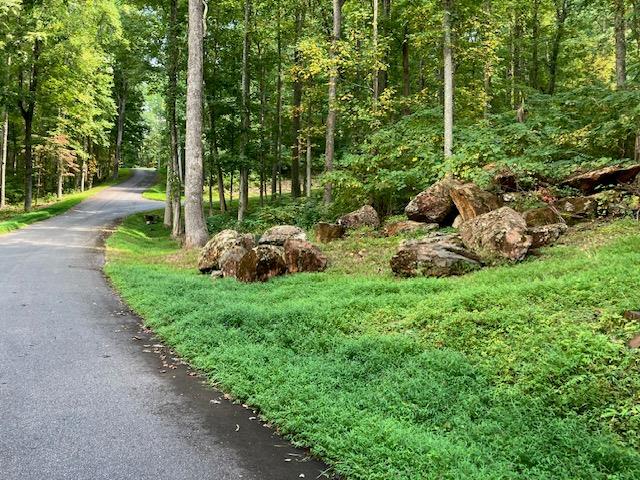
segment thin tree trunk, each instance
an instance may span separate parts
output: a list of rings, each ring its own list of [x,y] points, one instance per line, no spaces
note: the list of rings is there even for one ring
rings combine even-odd
[[[311,186],[312,166],[312,149],[311,126],[311,122],[312,118],[311,111],[311,99],[309,99],[308,104],[307,121],[306,144],[306,189],[305,189],[307,198],[311,197]]]
[[[565,22],[569,12],[569,0],[556,0],[556,30],[553,41],[549,66],[549,83],[547,91],[551,96],[555,93],[556,87],[558,68],[558,60],[560,52],[561,43],[564,35]]]
[[[530,86],[535,89],[540,89],[539,70],[539,59],[540,23],[539,16],[540,0],[533,0],[532,24],[531,28],[532,32],[532,46],[531,44],[532,52],[530,82]]]
[[[211,148],[214,162],[216,166],[217,174],[217,185],[219,202],[219,206],[221,213],[225,213],[227,210],[225,195],[223,171],[220,162],[218,148],[217,132],[215,111],[212,109],[210,113],[211,117]]]
[[[626,83],[626,31],[625,8],[625,4],[624,0],[615,0],[615,33],[616,55],[616,84],[619,89],[624,87]]]
[[[301,125],[302,83],[297,74],[294,76],[293,87],[292,134],[292,151],[291,174],[291,194],[294,199],[300,196],[300,159],[301,155],[299,138]],[[301,67],[301,54],[297,46],[298,41],[302,33],[302,12],[299,8],[296,12],[295,25],[295,41],[296,47],[294,55],[294,62],[297,67]]]
[[[35,108],[35,97],[37,92],[38,78],[38,62],[41,50],[42,42],[39,38],[34,41],[32,64],[31,67],[31,74],[29,82],[29,91],[30,99],[26,107],[21,100],[19,105],[25,125],[24,140],[25,177],[24,208],[26,212],[30,211],[32,207],[33,187],[33,167],[32,144],[32,137],[33,119]],[[22,76],[20,80],[22,84]]]
[[[3,114],[2,143],[2,150],[0,160],[0,209],[5,208],[6,204],[6,171],[8,147],[8,132],[9,128],[8,115],[8,110],[5,105]]]
[[[276,196],[278,188],[278,181],[281,165],[282,122],[281,114],[282,108],[282,46],[280,12],[281,14],[280,1],[278,1],[277,6],[277,57],[278,55],[277,66],[276,93],[276,120],[275,157],[275,161],[272,167],[271,190],[271,195],[273,201]]]
[[[56,195],[58,200],[62,198],[63,192],[63,187],[64,171],[62,159],[58,159],[57,170],[58,175],[57,176],[57,193]]]
[[[202,0],[189,0],[187,89],[185,177],[185,239],[184,246],[188,248],[201,247],[207,242],[208,236],[203,209],[203,169],[202,146],[202,116],[203,82],[203,6]]]
[[[453,144],[453,121],[454,103],[453,80],[453,60],[451,26],[451,13],[453,6],[453,0],[444,0],[443,30],[444,32],[444,124],[444,154],[445,158],[452,156]]]
[[[373,0],[373,12],[372,33],[373,53],[374,57],[373,80],[373,96],[372,98],[374,111],[377,107],[377,103],[379,98],[380,81],[379,74],[380,71],[378,67],[378,24],[379,4],[379,0]]]
[[[406,99],[411,95],[410,86],[410,79],[409,46],[408,25],[409,24],[405,23],[403,31],[402,52],[402,67],[403,65],[402,73],[403,95]],[[411,114],[408,106],[406,104],[403,110],[404,115]]]
[[[325,166],[325,172],[331,172],[333,169],[333,165],[335,150],[335,131],[337,119],[337,98],[338,68],[337,64],[338,44],[341,35],[342,7],[345,0],[333,0],[333,29],[330,53],[331,65],[329,81],[328,104],[329,109],[326,124]],[[324,189],[324,202],[327,204],[332,201],[332,186],[331,182],[326,182]]]
[[[126,111],[126,81],[124,79],[123,84],[122,91],[118,93],[117,104],[117,125],[116,140],[113,170],[112,176],[115,180],[118,177],[120,164],[122,159],[122,149],[125,117]]]
[[[260,162],[260,207],[264,206],[266,193],[265,152],[265,134],[266,112],[266,98],[265,75],[266,77],[264,60],[260,48],[260,43],[258,43],[261,69],[260,67],[260,80],[259,84],[260,96],[260,150],[259,154]]]
[[[251,0],[245,0],[244,17],[244,32],[243,45],[242,68],[242,119],[240,149],[240,165],[239,203],[237,220],[242,223],[248,206],[248,184],[249,174],[248,170],[247,149],[249,141],[250,117],[250,82],[249,61],[250,39]]]

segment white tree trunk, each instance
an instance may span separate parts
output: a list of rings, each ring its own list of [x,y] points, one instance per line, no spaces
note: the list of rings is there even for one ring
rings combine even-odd
[[[453,0],[444,0],[444,13],[443,20],[444,42],[444,154],[445,158],[451,157],[453,148],[453,126],[454,104],[453,79],[453,54],[451,28],[451,12],[453,5]]]

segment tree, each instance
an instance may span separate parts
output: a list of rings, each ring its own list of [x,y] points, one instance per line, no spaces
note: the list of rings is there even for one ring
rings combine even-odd
[[[240,149],[240,176],[238,218],[238,222],[242,222],[248,206],[249,176],[249,169],[247,156],[247,152],[249,141],[250,117],[250,73],[249,68],[250,32],[251,10],[251,0],[245,0],[244,5],[244,28],[243,43],[242,66],[242,119]]]
[[[451,24],[451,17],[453,5],[453,0],[444,0],[443,28],[444,36],[444,154],[445,158],[451,157],[453,146],[453,122],[454,108],[453,75],[453,54]]]
[[[202,130],[203,78],[203,38],[204,34],[203,25],[204,20],[202,0],[188,0],[188,55],[187,88],[185,160],[185,239],[184,244],[185,248],[201,247],[207,242],[208,237],[203,208],[203,173]]]
[[[333,169],[335,150],[335,133],[337,118],[337,88],[339,71],[338,66],[338,48],[341,34],[342,10],[345,0],[332,0],[333,12],[333,23],[330,52],[330,58],[331,62],[329,78],[328,103],[328,113],[326,123],[325,169],[326,172],[331,172]],[[332,186],[331,182],[326,182],[324,189],[324,202],[329,204],[332,200]]]
[[[614,0],[615,16],[615,36],[616,58],[616,84],[619,89],[625,86],[627,78],[626,67],[626,22],[625,18],[626,10],[624,0]]]

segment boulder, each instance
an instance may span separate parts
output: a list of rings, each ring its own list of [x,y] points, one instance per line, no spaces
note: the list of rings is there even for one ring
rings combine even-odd
[[[326,256],[313,244],[305,240],[289,239],[284,243],[284,256],[286,267],[289,273],[308,272],[320,272],[325,270],[328,262]]]
[[[464,245],[483,258],[490,259],[500,257],[515,261],[523,259],[531,246],[532,238],[527,232],[527,226],[523,217],[514,210],[508,207],[502,207],[466,221],[461,224],[459,231]]]
[[[553,204],[553,206],[568,223],[572,224],[595,217],[598,209],[598,199],[594,196],[586,196],[584,197],[569,197],[557,200]]]
[[[593,193],[598,187],[610,185],[615,185],[621,183],[630,183],[634,181],[640,172],[640,164],[630,166],[612,166],[581,174],[575,175],[562,182],[562,185],[569,186],[580,190],[585,194]]]
[[[328,223],[324,222],[321,222],[315,225],[314,230],[316,240],[323,243],[328,243],[334,240],[339,239],[344,237],[345,233],[345,228],[341,225]]]
[[[408,219],[420,222],[437,223],[441,225],[449,225],[457,213],[449,192],[453,186],[459,183],[451,178],[444,178],[416,196],[404,209]]]
[[[412,277],[420,275],[425,276],[441,276],[460,275],[479,268],[481,265],[478,258],[472,253],[465,249],[459,235],[436,233],[421,239],[403,241],[390,261],[392,270],[397,276]]]
[[[263,233],[258,242],[261,246],[262,244],[270,245],[283,246],[286,240],[291,239],[307,240],[306,233],[302,229],[296,226],[288,225],[280,225],[272,227]]]
[[[532,240],[531,248],[538,248],[552,244],[558,240],[560,236],[566,232],[568,228],[565,222],[559,223],[529,227],[527,233],[531,236]]]
[[[380,219],[375,209],[369,205],[365,205],[359,209],[342,216],[338,219],[337,224],[347,229],[354,229],[364,227],[378,228],[380,225]]]
[[[241,246],[247,249],[251,249],[254,245],[254,239],[252,235],[248,234],[241,234],[234,230],[223,230],[210,239],[200,252],[198,260],[198,269],[203,273],[208,273],[214,270],[220,270],[219,262],[220,256],[227,250],[235,246]]]
[[[236,272],[236,277],[239,281],[246,282],[253,282],[257,281],[264,282],[273,277],[285,274],[287,270],[284,258],[284,248],[272,245],[259,245],[250,250],[243,256],[238,265]]]
[[[425,233],[438,229],[439,225],[436,223],[430,223],[418,222],[410,220],[406,220],[402,221],[394,222],[385,226],[383,232],[384,236],[389,237],[395,236],[402,233],[420,232]]]
[[[462,217],[459,215],[457,215],[454,220],[452,224],[452,227],[458,230],[463,221]]]
[[[491,193],[482,190],[473,183],[453,186],[450,191],[450,196],[463,220],[466,221],[501,207],[502,203],[499,198]]]
[[[558,211],[552,207],[543,207],[534,209],[526,211],[522,214],[526,222],[528,227],[535,227],[553,224],[564,223],[564,220]]]
[[[213,279],[218,279],[223,277],[224,275],[222,271],[220,270],[213,270],[212,272],[211,270],[210,277]]]
[[[229,248],[220,256],[219,262],[220,269],[224,277],[231,277],[235,278],[237,276],[237,272],[240,262],[244,256],[248,253],[248,249],[240,245]]]

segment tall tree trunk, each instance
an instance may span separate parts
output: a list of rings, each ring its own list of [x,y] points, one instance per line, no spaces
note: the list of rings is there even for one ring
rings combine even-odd
[[[451,13],[453,6],[453,0],[444,0],[443,30],[444,34],[444,129],[444,154],[445,158],[452,156],[453,142],[453,125],[454,103],[453,80],[453,55],[451,25]]]
[[[410,89],[410,85],[409,40],[409,30],[408,23],[405,23],[403,30],[402,51],[402,74],[403,96],[407,99],[411,93]],[[405,105],[403,111],[404,115],[410,114],[410,110],[408,105]]]
[[[220,163],[218,148],[218,144],[215,109],[214,111],[213,107],[210,111],[211,121],[211,150],[217,173],[217,185],[219,202],[219,206],[221,213],[225,213],[227,211],[227,207],[225,197],[224,180],[222,167]]]
[[[616,84],[619,89],[624,87],[626,83],[626,35],[625,4],[625,0],[615,0],[615,34],[616,56]]]
[[[8,147],[8,132],[9,128],[8,115],[8,108],[5,106],[3,113],[2,142],[2,149],[0,159],[0,209],[5,208],[6,204],[6,171]]]
[[[250,40],[251,0],[245,0],[244,11],[244,32],[243,45],[242,68],[242,121],[240,145],[240,162],[239,195],[238,222],[242,222],[248,207],[248,190],[249,172],[247,154],[247,149],[249,141],[250,117],[250,83],[249,60]]]
[[[307,198],[311,198],[311,192],[312,162],[312,149],[311,126],[312,122],[311,107],[311,98],[309,98],[308,104],[306,138],[306,186],[305,190]]]
[[[380,71],[378,67],[378,26],[379,4],[379,0],[373,0],[373,12],[372,33],[372,37],[374,61],[374,65],[372,77],[373,77],[372,85],[373,93],[372,98],[374,111],[377,107],[377,103],[379,98],[380,81],[379,74]]]
[[[378,30],[385,36],[389,36],[392,29],[390,22],[391,4],[391,0],[382,0],[382,22],[379,22],[379,26]],[[388,73],[386,68],[378,71],[378,86],[379,94],[382,94],[387,87],[388,81]],[[384,60],[386,65],[390,64],[388,57],[389,52],[387,48],[384,53]]]
[[[201,247],[207,242],[208,236],[203,209],[203,179],[202,132],[203,71],[203,4],[201,0],[189,0],[187,89],[186,130],[185,179],[185,237],[184,246],[188,248]]]
[[[532,38],[531,43],[532,53],[530,77],[530,86],[535,89],[540,89],[539,70],[539,57],[540,25],[539,14],[540,4],[540,0],[533,0],[532,22],[531,27],[531,34]]]
[[[259,153],[260,165],[260,207],[264,206],[266,194],[265,150],[266,148],[265,142],[266,118],[266,106],[267,102],[265,80],[266,75],[265,68],[265,64],[260,47],[260,43],[258,43],[259,54],[260,58],[260,80],[259,84],[260,102],[260,149]]]
[[[328,107],[329,109],[326,124],[325,166],[325,171],[330,173],[333,169],[333,165],[335,150],[335,131],[337,119],[337,91],[338,75],[339,75],[337,62],[338,44],[341,35],[342,7],[345,0],[332,0],[333,10],[333,27],[330,54],[330,58],[332,62],[330,69],[328,99]],[[324,189],[324,202],[327,204],[332,201],[332,186],[331,182],[326,182]]]
[[[33,187],[33,167],[32,144],[32,132],[38,82],[38,63],[41,51],[42,44],[42,40],[35,39],[32,54],[32,60],[28,91],[29,95],[29,101],[25,104],[22,99],[19,103],[20,110],[25,124],[24,139],[24,160],[25,168],[24,201],[24,208],[26,212],[30,211],[32,207]],[[22,84],[22,73],[21,71],[20,83]]]
[[[119,168],[122,158],[122,150],[124,126],[126,111],[126,97],[127,93],[126,80],[123,81],[122,91],[119,92],[117,98],[117,123],[116,140],[114,160],[112,178],[117,179],[119,172]]]
[[[300,138],[301,119],[302,83],[297,73],[294,77],[293,86],[292,136],[292,152],[291,175],[291,194],[294,199],[300,196],[300,175],[299,171],[301,154],[299,136]],[[297,44],[302,33],[302,11],[299,7],[296,12],[295,25],[295,45],[294,62],[296,66],[301,68],[301,53],[298,48]]]
[[[549,83],[547,91],[551,96],[555,93],[557,80],[558,66],[558,60],[560,52],[561,44],[564,34],[565,22],[569,13],[569,4],[570,0],[555,0],[556,6],[556,30],[554,36],[549,64]]]
[[[275,144],[275,160],[272,166],[271,191],[272,201],[276,196],[278,188],[278,182],[281,165],[282,122],[282,117],[281,113],[282,109],[282,49],[281,26],[281,9],[280,0],[278,0],[277,7],[277,68],[276,91],[276,121]]]

